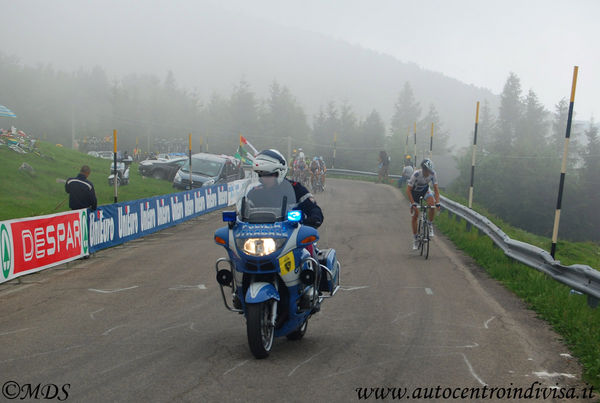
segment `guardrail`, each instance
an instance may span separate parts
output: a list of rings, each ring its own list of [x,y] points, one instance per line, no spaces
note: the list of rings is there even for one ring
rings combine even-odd
[[[581,293],[586,294],[588,305],[593,308],[598,307],[600,300],[600,272],[589,266],[578,264],[568,266],[562,265],[560,261],[554,260],[548,252],[536,246],[512,239],[486,217],[469,208],[446,197],[441,196],[441,205],[448,213],[466,221],[468,231],[472,225],[486,235],[509,257],[541,272]],[[378,176],[376,173],[338,169],[332,169],[327,172],[357,176]],[[399,178],[399,175],[388,175],[393,178]]]

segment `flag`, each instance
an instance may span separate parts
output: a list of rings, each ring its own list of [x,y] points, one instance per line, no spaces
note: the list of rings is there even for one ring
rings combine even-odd
[[[253,156],[255,156],[259,153],[258,152],[254,146],[253,147],[251,143],[249,143],[247,139],[241,135],[240,136],[240,147],[245,148],[246,145],[250,150],[252,155]]]
[[[243,163],[249,165],[253,164],[252,163],[251,156],[249,156],[245,149],[240,145],[234,157],[239,160]]]

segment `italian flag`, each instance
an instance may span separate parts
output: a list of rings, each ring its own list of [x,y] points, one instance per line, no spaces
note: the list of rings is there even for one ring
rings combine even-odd
[[[248,141],[244,136],[240,135],[240,144],[236,153],[234,157],[245,163],[251,164],[254,156],[258,154],[258,152],[254,146],[250,143]],[[248,148],[251,153],[248,153],[246,147]]]

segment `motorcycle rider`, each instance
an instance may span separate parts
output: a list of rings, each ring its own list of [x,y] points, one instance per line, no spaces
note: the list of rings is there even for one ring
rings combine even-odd
[[[297,209],[302,211],[303,217],[302,224],[311,226],[317,228],[322,224],[324,217],[321,209],[317,204],[313,196],[301,183],[288,180],[286,176],[288,170],[288,166],[285,158],[279,151],[272,149],[262,151],[254,158],[253,169],[257,174],[262,185],[250,191],[255,191],[266,190],[274,186],[279,185],[284,181],[288,181],[292,186],[295,193],[297,205]]]
[[[440,197],[437,179],[433,163],[430,159],[426,158],[421,163],[421,169],[415,170],[408,182],[407,189],[407,195],[411,203],[412,227],[414,237],[413,242],[413,250],[418,250],[417,233],[417,226],[419,211],[417,202],[422,197],[430,207],[434,207],[434,198],[435,200],[435,206],[440,210]],[[433,228],[432,224],[435,216],[435,209],[429,209],[427,223],[429,227],[429,236],[434,238]],[[429,183],[432,183],[434,192],[430,190]]]
[[[271,149],[261,151],[254,159],[253,169],[258,175],[261,185],[253,189],[249,192],[247,197],[251,199],[257,195],[252,196],[252,192],[271,192],[275,186],[280,186],[284,181],[288,181],[293,187],[297,204],[296,209],[302,211],[303,218],[301,223],[312,227],[316,229],[322,224],[324,217],[321,209],[317,204],[313,196],[301,183],[288,180],[286,176],[288,169],[288,165],[285,158],[278,150]],[[308,305],[314,294],[314,289],[312,289],[304,295],[301,304]],[[306,248],[313,258],[317,259],[317,252],[314,245],[310,245]],[[316,306],[315,310],[320,309]]]

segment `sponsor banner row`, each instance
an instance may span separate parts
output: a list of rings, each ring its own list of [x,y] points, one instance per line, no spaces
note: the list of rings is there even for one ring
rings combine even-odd
[[[235,204],[243,195],[249,180],[239,180],[226,184],[209,186],[182,192],[132,201],[101,206],[95,211],[85,209],[43,216],[5,221],[0,221],[0,261],[2,268],[0,275],[0,283],[88,255],[93,252],[138,238],[180,223],[203,214]]]
[[[0,276],[0,283],[10,280],[23,275],[32,273],[66,262],[77,259],[89,254],[87,215],[87,209],[35,217],[4,221],[0,221],[0,261],[2,268]]]
[[[102,206],[98,207],[96,211],[89,211],[89,247],[91,253],[108,247],[115,246],[169,227],[198,216],[228,206],[229,200],[228,193],[228,184],[205,187],[177,193]]]

